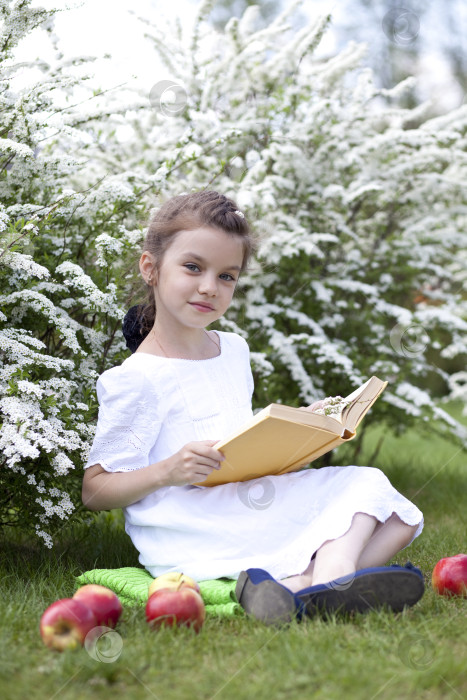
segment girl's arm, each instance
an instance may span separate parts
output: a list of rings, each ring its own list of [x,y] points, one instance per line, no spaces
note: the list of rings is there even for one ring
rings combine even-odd
[[[82,493],[83,504],[90,510],[106,510],[125,507],[132,504],[160,488],[168,486],[180,486],[196,483],[205,480],[212,470],[220,468],[220,463],[225,457],[217,450],[213,449],[215,441],[199,441],[188,443],[178,452],[167,459],[133,471],[125,472],[109,472],[103,469],[100,464],[96,464],[86,469],[83,480]]]

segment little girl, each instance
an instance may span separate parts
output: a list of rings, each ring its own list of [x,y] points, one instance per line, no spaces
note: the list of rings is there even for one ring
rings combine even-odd
[[[414,566],[382,566],[420,534],[424,523],[421,511],[393,488],[381,470],[354,466],[312,469],[212,487],[196,486],[214,469],[221,469],[223,456],[213,445],[251,419],[253,383],[247,342],[236,333],[205,330],[229,308],[240,273],[245,269],[254,245],[245,216],[231,199],[211,190],[174,197],[161,207],[150,223],[139,265],[150,296],[135,327],[142,331],[133,348],[137,350],[120,365],[104,372],[98,380],[99,418],[83,481],[83,503],[92,510],[124,508],[126,530],[139,552],[139,561],[154,577],[170,571],[181,571],[198,580],[226,577],[238,579],[236,591],[240,603],[249,614],[267,623],[287,620],[320,610],[365,610],[386,605],[395,611],[414,604],[423,594],[423,576]],[[268,502],[259,507],[253,490],[268,492]]]

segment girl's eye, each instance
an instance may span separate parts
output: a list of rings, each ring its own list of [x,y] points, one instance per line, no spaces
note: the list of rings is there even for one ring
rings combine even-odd
[[[193,263],[185,263],[184,266],[187,269],[191,272],[199,272],[200,270],[199,266],[197,264]],[[236,278],[232,275],[229,273],[221,273],[220,278],[224,280],[229,282],[231,281],[236,282]]]
[[[222,273],[221,277],[225,279],[226,278],[227,278],[226,281],[236,281],[235,277],[228,273]]]

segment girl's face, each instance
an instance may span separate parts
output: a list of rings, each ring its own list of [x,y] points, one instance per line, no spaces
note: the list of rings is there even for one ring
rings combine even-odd
[[[157,323],[177,323],[185,327],[203,328],[221,317],[229,307],[240,272],[244,253],[241,237],[227,234],[221,230],[208,227],[202,227],[195,230],[179,232],[175,237],[164,254],[160,267],[155,274],[156,283],[154,289],[155,295]]]

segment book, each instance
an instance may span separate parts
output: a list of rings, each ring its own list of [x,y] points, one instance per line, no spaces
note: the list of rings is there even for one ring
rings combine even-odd
[[[275,403],[271,404],[254,415],[252,419],[238,430],[213,446],[226,456],[219,470],[213,470],[205,480],[195,485],[202,486],[213,486],[233,482],[246,481],[261,476],[282,474],[292,471],[297,471],[338,446],[354,438],[359,424],[388,384],[376,377],[372,377],[344,399],[340,397],[329,400],[329,412],[338,411],[331,415],[326,415],[326,407],[317,412]]]

